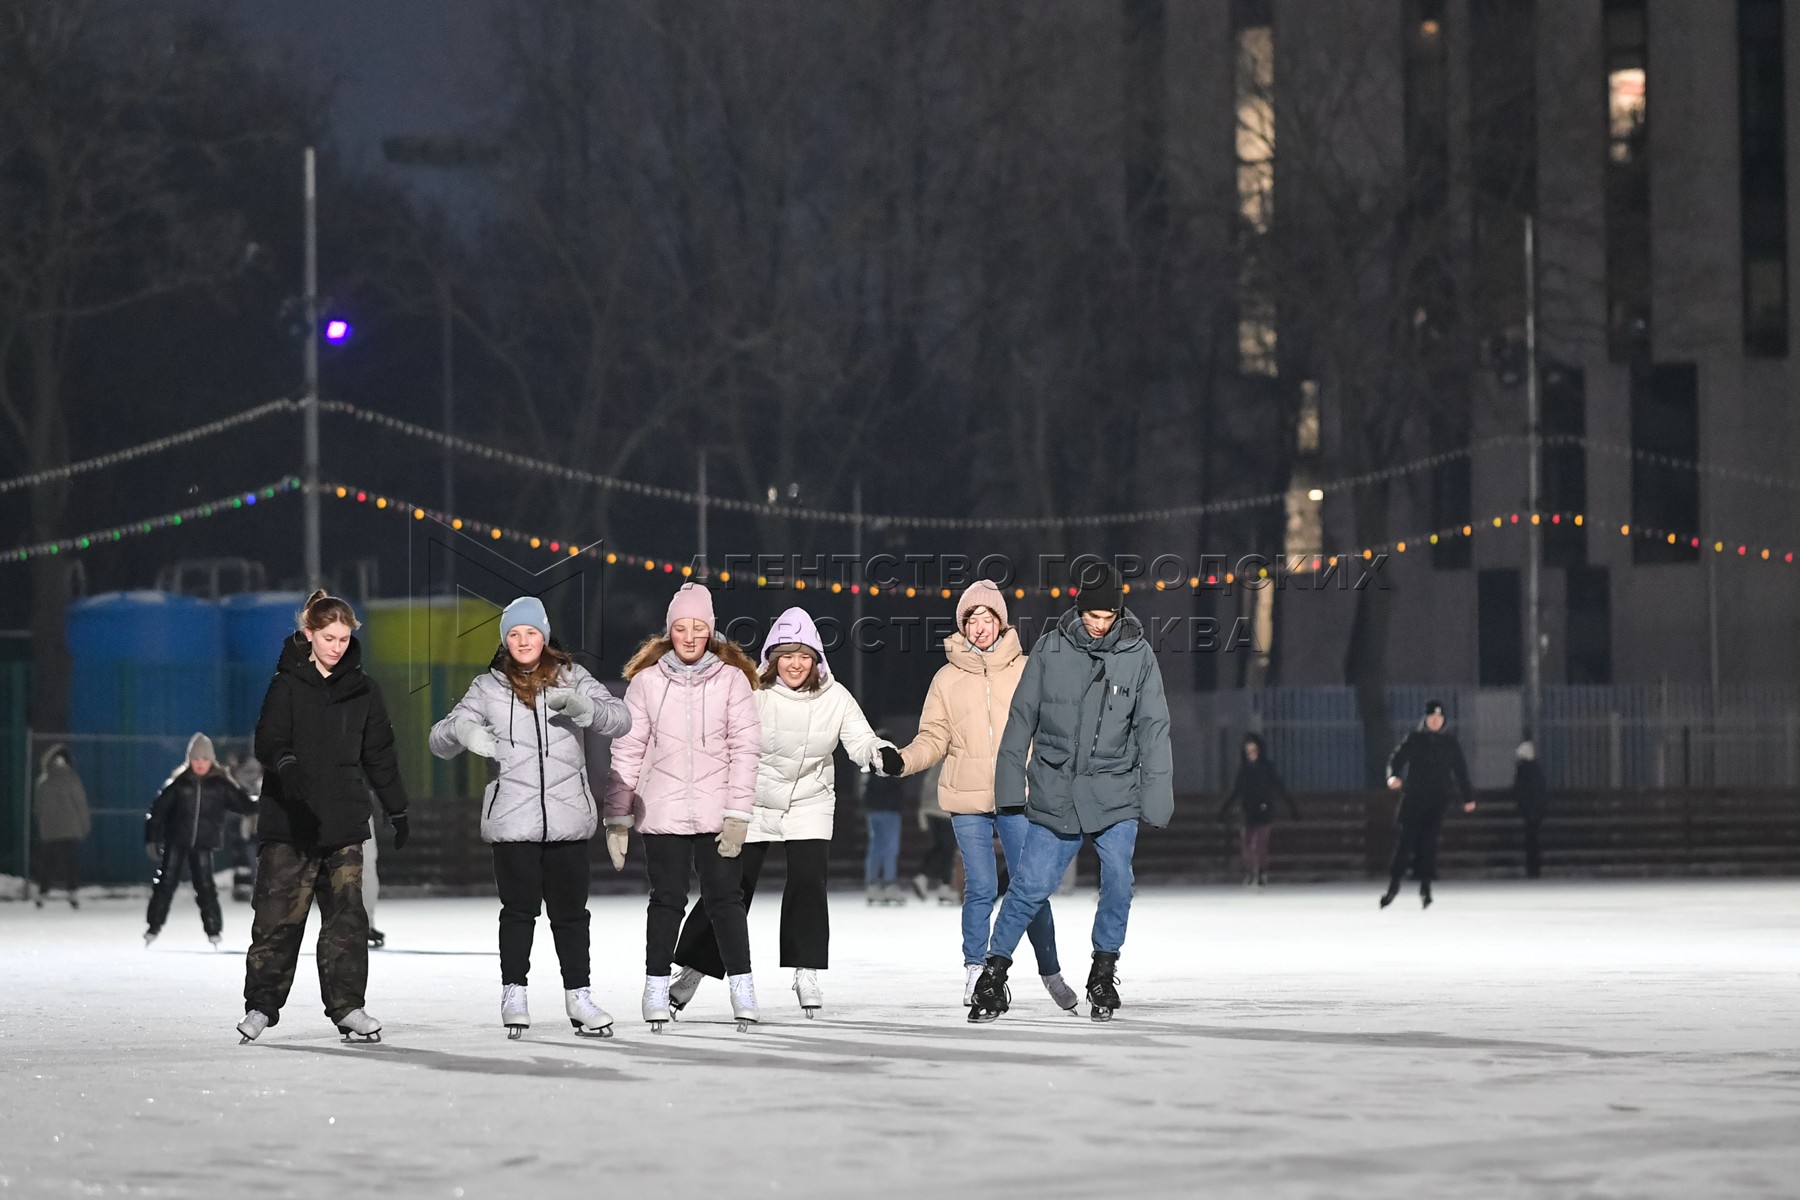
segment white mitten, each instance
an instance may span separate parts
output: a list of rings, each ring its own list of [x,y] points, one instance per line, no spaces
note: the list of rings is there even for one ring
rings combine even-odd
[[[596,706],[592,699],[573,688],[550,688],[544,694],[546,710],[567,716],[579,727],[586,728],[591,724],[596,713]]]
[[[621,871],[624,865],[629,844],[629,838],[632,826],[628,824],[615,824],[606,826],[605,835],[606,848],[615,871]]]
[[[463,746],[472,753],[491,759],[498,757],[498,740],[496,732],[483,722],[470,718],[464,718],[456,725],[456,736]]]

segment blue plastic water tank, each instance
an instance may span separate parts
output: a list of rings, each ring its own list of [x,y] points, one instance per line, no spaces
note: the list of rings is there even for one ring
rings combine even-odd
[[[230,732],[247,736],[252,732],[285,639],[295,631],[297,614],[306,599],[301,591],[246,592],[226,597],[218,603],[224,618],[225,660],[224,689],[225,719]]]

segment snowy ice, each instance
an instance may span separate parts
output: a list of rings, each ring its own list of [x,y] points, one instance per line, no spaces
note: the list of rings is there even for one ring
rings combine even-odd
[[[820,1019],[803,1020],[778,962],[777,905],[760,900],[750,916],[763,1025],[735,1033],[722,983],[705,983],[685,1019],[655,1037],[638,1021],[644,902],[616,896],[593,901],[596,995],[619,1022],[612,1041],[578,1040],[567,1025],[547,926],[540,925],[532,983],[533,1029],[512,1043],[499,1024],[495,900],[383,900],[378,916],[391,948],[372,954],[369,1009],[387,1024],[380,1046],[343,1046],[320,1012],[310,953],[279,1025],[248,1047],[236,1044],[249,907],[229,905],[224,954],[209,949],[185,894],[155,947],[141,946],[142,899],[90,899],[81,910],[0,903],[0,1195],[192,1197],[860,1196],[999,1197],[1794,1197],[1800,1190],[1800,881],[1470,883],[1447,881],[1429,912],[1410,893],[1378,912],[1376,884],[1142,891],[1120,968],[1125,1006],[1109,1026],[1055,1010],[1024,955],[1013,974],[1013,1011],[989,1027],[964,1021],[957,910],[919,904],[870,910],[855,893],[833,895],[833,960]],[[1056,900],[1064,973],[1085,980],[1091,891]]]

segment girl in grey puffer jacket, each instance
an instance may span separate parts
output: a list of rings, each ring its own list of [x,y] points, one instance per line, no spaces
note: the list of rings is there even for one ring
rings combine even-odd
[[[619,736],[630,728],[629,710],[552,640],[545,606],[533,596],[510,603],[501,618],[502,644],[487,672],[475,679],[461,701],[431,729],[429,741],[433,754],[447,759],[466,749],[499,762],[498,777],[486,787],[482,800],[481,834],[492,847],[500,899],[499,940],[503,984],[502,1021],[515,1039],[530,1025],[526,989],[536,917],[546,907],[563,977],[566,1013],[579,1034],[610,1037],[611,1018],[591,999],[587,900],[589,843],[599,824],[599,807],[586,774],[586,735]]]

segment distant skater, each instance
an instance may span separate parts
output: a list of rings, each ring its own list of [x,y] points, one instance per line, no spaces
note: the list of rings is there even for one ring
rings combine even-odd
[[[1540,835],[1547,808],[1547,788],[1543,770],[1535,760],[1535,746],[1527,739],[1517,747],[1515,775],[1512,787],[1512,797],[1523,823],[1525,872],[1528,878],[1540,878],[1542,868]]]
[[[1397,841],[1391,865],[1389,886],[1379,902],[1384,909],[1395,899],[1409,867],[1419,882],[1422,907],[1430,908],[1442,822],[1452,802],[1460,798],[1465,812],[1473,812],[1476,806],[1463,753],[1456,737],[1446,729],[1447,720],[1441,701],[1428,699],[1420,725],[1405,738],[1389,758],[1387,788],[1403,793],[1397,809]]]
[[[1269,855],[1270,833],[1274,822],[1277,801],[1284,802],[1293,820],[1299,821],[1300,814],[1275,767],[1262,736],[1251,732],[1245,736],[1239,768],[1231,789],[1220,806],[1219,817],[1223,821],[1234,804],[1240,808],[1240,853],[1245,874],[1244,885],[1260,889],[1264,886]]]

